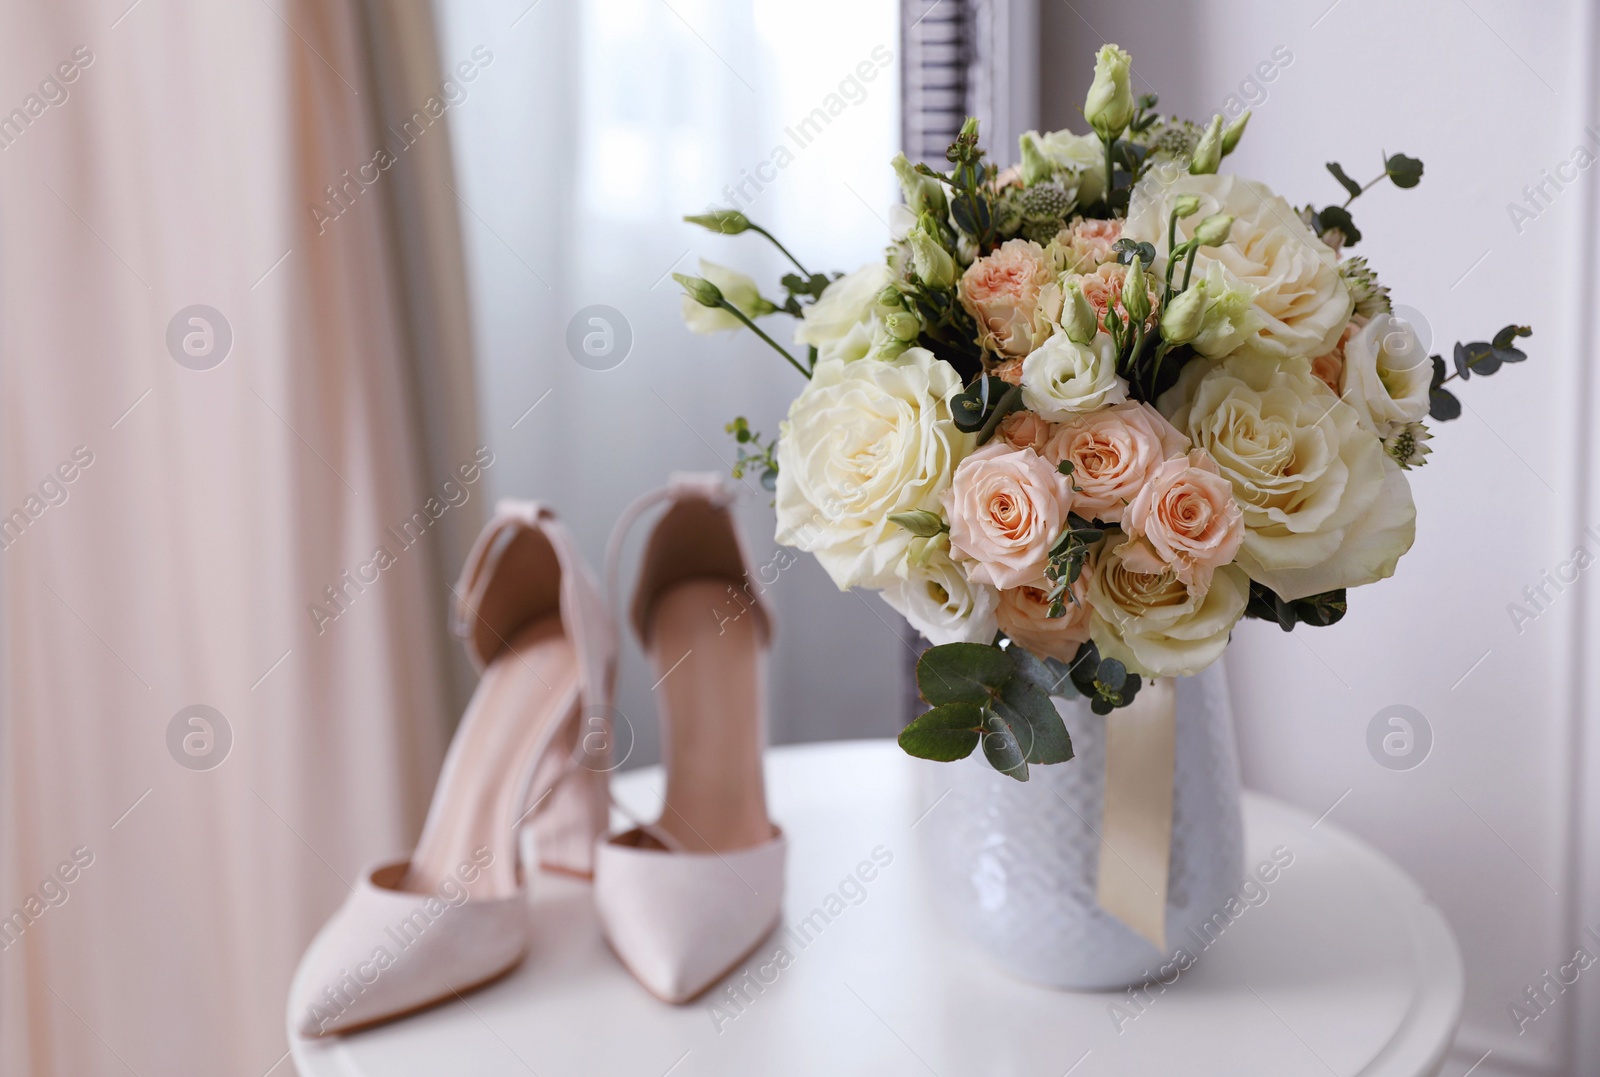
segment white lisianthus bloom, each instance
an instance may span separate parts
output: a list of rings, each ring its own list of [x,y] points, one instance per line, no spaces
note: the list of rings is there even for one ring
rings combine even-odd
[[[757,284],[751,277],[729,268],[701,259],[699,263],[702,277],[716,286],[726,300],[752,319],[772,312],[773,306],[761,298]],[[743,323],[731,313],[719,307],[706,307],[687,294],[682,297],[682,317],[689,330],[698,334],[711,334],[722,331],[743,328]]]
[[[894,360],[881,362],[821,361],[780,427],[776,492],[777,542],[811,552],[842,590],[855,586],[888,586],[915,536],[887,518],[894,513],[923,510],[942,515],[940,500],[958,463],[975,448],[976,435],[958,431],[951,416],[951,400],[963,387],[956,369],[922,348],[910,348]]]
[[[1064,421],[1107,404],[1115,404],[1127,400],[1127,384],[1116,372],[1116,347],[1108,333],[1098,333],[1089,344],[1076,344],[1059,329],[1023,360],[1021,371],[1023,401],[1027,408],[1050,421]]]
[[[1166,270],[1168,225],[1174,202],[1180,195],[1197,194],[1202,204],[1198,213],[1177,222],[1180,242],[1188,239],[1206,217],[1222,212],[1235,217],[1228,240],[1222,246],[1201,248],[1196,257],[1194,274],[1209,278],[1211,265],[1221,265],[1225,286],[1247,285],[1255,290],[1251,303],[1263,323],[1238,344],[1236,353],[1264,358],[1313,357],[1329,352],[1337,342],[1353,310],[1353,300],[1338,272],[1336,254],[1307,228],[1287,202],[1262,184],[1225,174],[1177,175],[1154,169],[1134,190],[1122,237],[1153,244],[1158,252],[1154,272],[1161,277]]]
[[[1042,155],[1058,167],[1070,170],[1077,178],[1076,199],[1078,206],[1091,204],[1103,198],[1105,187],[1104,177],[1105,161],[1104,147],[1098,136],[1092,134],[1078,135],[1066,130],[1045,133],[1029,132]]]
[[[819,300],[804,310],[801,323],[793,335],[796,342],[817,347],[819,363],[834,359],[853,360],[865,357],[874,342],[876,317],[874,311],[877,296],[889,282],[889,270],[885,262],[879,261],[867,265],[830,283]]]
[[[988,643],[997,631],[998,592],[988,585],[969,581],[965,572],[950,556],[948,536],[942,534],[927,540],[924,550],[914,550],[882,592],[883,599],[934,645],[960,642]]]
[[[1254,307],[1256,288],[1229,279],[1220,263],[1212,262],[1207,268],[1204,280],[1207,287],[1207,299],[1201,330],[1190,342],[1195,351],[1209,358],[1223,357],[1236,350],[1265,326],[1265,320]]]
[[[1122,558],[1129,547],[1125,544],[1101,551],[1086,592],[1090,611],[1090,635],[1103,657],[1119,659],[1130,671],[1149,677],[1188,676],[1200,672],[1223,654],[1231,631],[1244,612],[1249,596],[1249,579],[1239,567],[1230,564],[1215,571],[1208,588],[1194,593],[1169,567],[1158,573],[1134,572]]]
[[[1387,578],[1415,538],[1415,509],[1404,474],[1356,411],[1313,375],[1307,359],[1277,360],[1236,354],[1223,360],[1191,360],[1158,405],[1174,426],[1210,455],[1232,486],[1247,528],[1236,561],[1252,578],[1289,600]]]
[[[1378,314],[1346,342],[1340,384],[1340,397],[1354,407],[1368,428],[1385,440],[1409,424],[1422,420],[1429,412],[1433,363],[1408,322],[1391,314]]]

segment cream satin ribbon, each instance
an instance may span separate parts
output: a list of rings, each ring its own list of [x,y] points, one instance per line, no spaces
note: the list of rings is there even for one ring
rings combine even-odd
[[[1175,741],[1175,683],[1170,677],[1148,681],[1131,704],[1106,715],[1104,801],[1098,871],[1097,899],[1100,906],[1150,942],[1162,953],[1166,952],[1165,919],[1171,839]]]

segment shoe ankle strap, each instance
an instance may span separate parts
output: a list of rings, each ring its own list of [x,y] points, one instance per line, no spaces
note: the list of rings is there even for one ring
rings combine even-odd
[[[729,560],[736,559],[745,582],[742,589],[748,597],[764,640],[770,639],[772,616],[759,588],[750,578],[751,561],[742,534],[731,518],[731,507],[737,498],[737,491],[720,475],[710,472],[675,472],[670,475],[666,486],[643,494],[624,509],[614,526],[607,545],[605,576],[608,610],[619,623],[625,618],[620,579],[621,558],[626,540],[633,527],[646,512],[660,504],[676,505],[699,501],[729,515],[727,530],[733,544]],[[650,595],[643,593],[643,588],[651,585],[647,579],[636,584],[631,620],[641,640],[647,633]],[[648,571],[652,552],[647,538],[644,571]]]
[[[497,502],[495,514],[477,538],[467,558],[454,591],[451,627],[480,671],[506,647],[516,632],[536,616],[558,612],[578,654],[583,681],[582,699],[585,706],[608,706],[616,657],[615,630],[604,599],[570,532],[550,508],[537,501],[505,498]],[[540,563],[543,551],[525,539],[530,533],[546,544],[553,563]]]

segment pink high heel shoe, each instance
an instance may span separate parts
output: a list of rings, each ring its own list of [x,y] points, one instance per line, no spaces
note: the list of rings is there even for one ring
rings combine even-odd
[[[613,534],[608,555],[608,584],[614,597],[622,543],[630,526],[644,511],[663,501],[669,506],[649,535],[631,608],[631,622],[655,670],[667,789],[660,818],[603,841],[596,857],[595,899],[604,934],[621,961],[648,990],[666,1002],[685,1003],[703,993],[751,953],[776,925],[782,906],[786,842],[767,814],[762,765],[765,736],[763,661],[771,634],[771,614],[750,585],[749,561],[730,510],[731,492],[716,475],[677,475],[666,489],[645,496],[626,511]]]
[[[306,951],[293,982],[287,1007],[290,1030],[307,1037],[352,1031],[410,1013],[485,984],[514,968],[525,954],[530,932],[526,866],[518,862],[518,832],[531,826],[540,867],[590,876],[595,842],[607,830],[609,765],[605,722],[617,641],[609,613],[568,532],[549,510],[533,502],[504,500],[470,553],[459,584],[453,627],[483,675],[448,751],[419,844],[408,859],[369,869]]]

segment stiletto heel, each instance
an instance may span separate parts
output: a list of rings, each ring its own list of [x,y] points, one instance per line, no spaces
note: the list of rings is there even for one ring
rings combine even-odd
[[[518,832],[531,826],[540,865],[584,876],[592,871],[595,840],[604,833],[608,813],[606,739],[583,738],[586,718],[604,723],[615,654],[615,632],[601,597],[570,536],[549,510],[531,502],[506,500],[474,545],[459,583],[452,625],[483,675],[449,749],[421,837],[410,859],[370,869],[303,956],[289,996],[289,1024],[302,1037],[346,1032],[402,1016],[490,981],[517,966],[525,953],[530,933],[526,889],[529,867],[518,862]]]
[[[767,815],[762,766],[765,736],[763,659],[771,634],[771,613],[751,582],[748,558],[729,508],[731,493],[716,475],[678,475],[667,488],[638,500],[616,525],[608,555],[608,583],[614,597],[622,543],[631,524],[650,507],[664,500],[669,505],[648,538],[629,618],[657,675],[666,791],[660,820],[615,836],[598,846],[594,896],[604,932],[620,960],[647,989],[666,1002],[681,1003],[696,998],[748,955],[775,926],[782,904],[786,842]],[[741,601],[730,602],[730,587]]]

